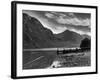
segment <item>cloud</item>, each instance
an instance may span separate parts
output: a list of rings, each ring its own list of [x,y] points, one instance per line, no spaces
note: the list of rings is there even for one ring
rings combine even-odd
[[[77,17],[71,18],[64,18],[60,16],[58,19],[56,19],[57,22],[61,24],[68,24],[78,26],[78,25],[85,26],[90,26],[90,19],[86,18],[88,19],[78,19]]]
[[[54,34],[58,34],[63,32],[68,29],[66,28],[68,27],[60,27],[60,26],[54,29],[53,27],[52,31]]]
[[[68,13],[69,16],[75,16],[74,13],[70,13],[72,12]]]
[[[74,13],[70,12],[66,13],[62,12],[45,12],[45,15],[48,20],[49,26],[48,24],[50,31],[51,29],[54,34],[58,34],[64,32],[65,30],[69,30],[77,33],[81,35],[85,34],[90,35],[90,18],[85,16],[83,13],[84,16],[80,15],[82,16],[77,16],[78,14],[77,15]]]
[[[77,33],[81,35],[87,34],[87,35],[91,36],[91,33],[89,32],[85,32],[81,30],[73,29],[69,29],[69,30]]]
[[[58,23],[61,24],[65,24],[79,26],[86,26],[90,27],[90,19],[88,18],[83,19],[78,17],[73,13],[69,12],[70,13],[64,13],[58,12],[60,13],[54,12],[50,12],[52,13],[49,12],[44,14],[46,15],[45,16],[48,18],[50,18],[54,20]]]
[[[90,33],[90,17],[88,17],[89,15],[88,16],[83,13],[82,14],[80,13],[81,14],[69,12],[64,13],[66,12],[56,12],[42,11],[23,11],[23,14],[25,12],[26,13],[33,17],[37,18],[41,23],[41,25],[42,23],[44,27],[50,29],[54,34],[58,34],[64,32],[65,30],[69,30],[77,33],[81,35],[85,34],[90,35],[91,31]]]
[[[54,15],[51,13],[46,13],[45,16],[49,18],[54,18]]]

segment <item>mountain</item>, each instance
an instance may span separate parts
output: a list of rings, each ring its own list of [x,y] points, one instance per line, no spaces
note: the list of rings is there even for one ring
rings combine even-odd
[[[69,30],[67,30],[59,34],[55,34],[55,37],[60,41],[58,42],[62,41],[63,42],[65,46],[63,47],[70,47],[68,48],[75,47],[79,47],[80,44],[82,39],[84,38],[81,36],[81,35]]]
[[[76,43],[80,41],[82,38],[82,36],[81,35],[76,33],[72,31],[67,30],[59,34],[55,34],[55,37],[62,40],[63,41],[67,41],[76,42]]]
[[[84,38],[92,39],[91,38],[91,36],[87,35],[86,36],[85,34],[81,36]]]
[[[40,21],[35,18],[32,17],[24,13],[23,16],[23,34],[24,46],[23,44],[24,48],[38,48],[47,47],[51,47],[52,45],[51,41],[54,39],[53,34],[49,29],[43,27],[43,26],[40,22]]]
[[[24,49],[37,48],[48,48],[61,47],[59,48],[64,47],[69,47],[67,48],[74,47],[79,47],[82,39],[84,38],[79,34],[76,33],[72,31],[67,30],[61,33],[57,34],[52,34],[54,33],[50,30],[44,27],[43,26],[39,20],[26,14],[27,13],[23,13],[23,45]]]

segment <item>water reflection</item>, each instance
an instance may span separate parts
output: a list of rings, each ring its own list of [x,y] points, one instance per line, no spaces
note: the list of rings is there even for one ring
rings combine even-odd
[[[74,52],[69,53],[59,54],[57,54],[57,51],[51,51],[53,50],[48,51],[44,50],[46,51],[23,51],[23,69],[41,69],[45,68],[43,69],[49,68],[51,69],[54,68],[71,67],[75,67],[84,66],[90,66],[91,64],[91,60],[90,62],[91,58],[90,52],[89,50],[87,51],[79,52],[81,51],[77,52],[73,53]]]
[[[91,63],[90,59],[91,61],[90,57],[91,59],[90,52],[91,51],[86,51],[81,53],[77,53],[73,54],[75,53],[70,54],[66,54],[57,56],[55,60],[53,62],[51,66],[47,68],[55,68],[68,67],[77,67],[86,66],[90,66],[91,64]]]

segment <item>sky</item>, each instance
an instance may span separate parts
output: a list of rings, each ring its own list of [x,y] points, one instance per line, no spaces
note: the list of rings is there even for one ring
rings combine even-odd
[[[27,10],[23,10],[23,13],[26,13],[31,16],[36,18],[41,22],[44,27],[50,29],[54,34],[58,34],[64,32],[66,30],[74,31],[75,32],[81,35],[85,35],[84,34],[91,36],[90,34],[91,32],[91,14],[87,13],[80,13],[66,12],[61,12],[47,11],[41,11]]]

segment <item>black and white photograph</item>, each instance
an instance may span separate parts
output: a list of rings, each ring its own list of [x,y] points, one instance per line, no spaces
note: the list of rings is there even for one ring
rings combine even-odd
[[[87,13],[80,13],[66,12],[62,12],[44,11],[24,10],[23,10],[22,12],[23,18],[23,69],[36,69],[42,68],[44,69],[49,68],[53,68],[72,67],[76,67],[91,66],[91,27],[91,14]]]
[[[96,74],[97,72],[97,8],[96,6],[80,5],[74,5],[46,3],[23,2],[20,2],[14,1],[16,2],[12,2],[12,72],[12,78],[16,79],[17,78],[29,78],[39,77],[60,76],[71,75],[90,74]]]

